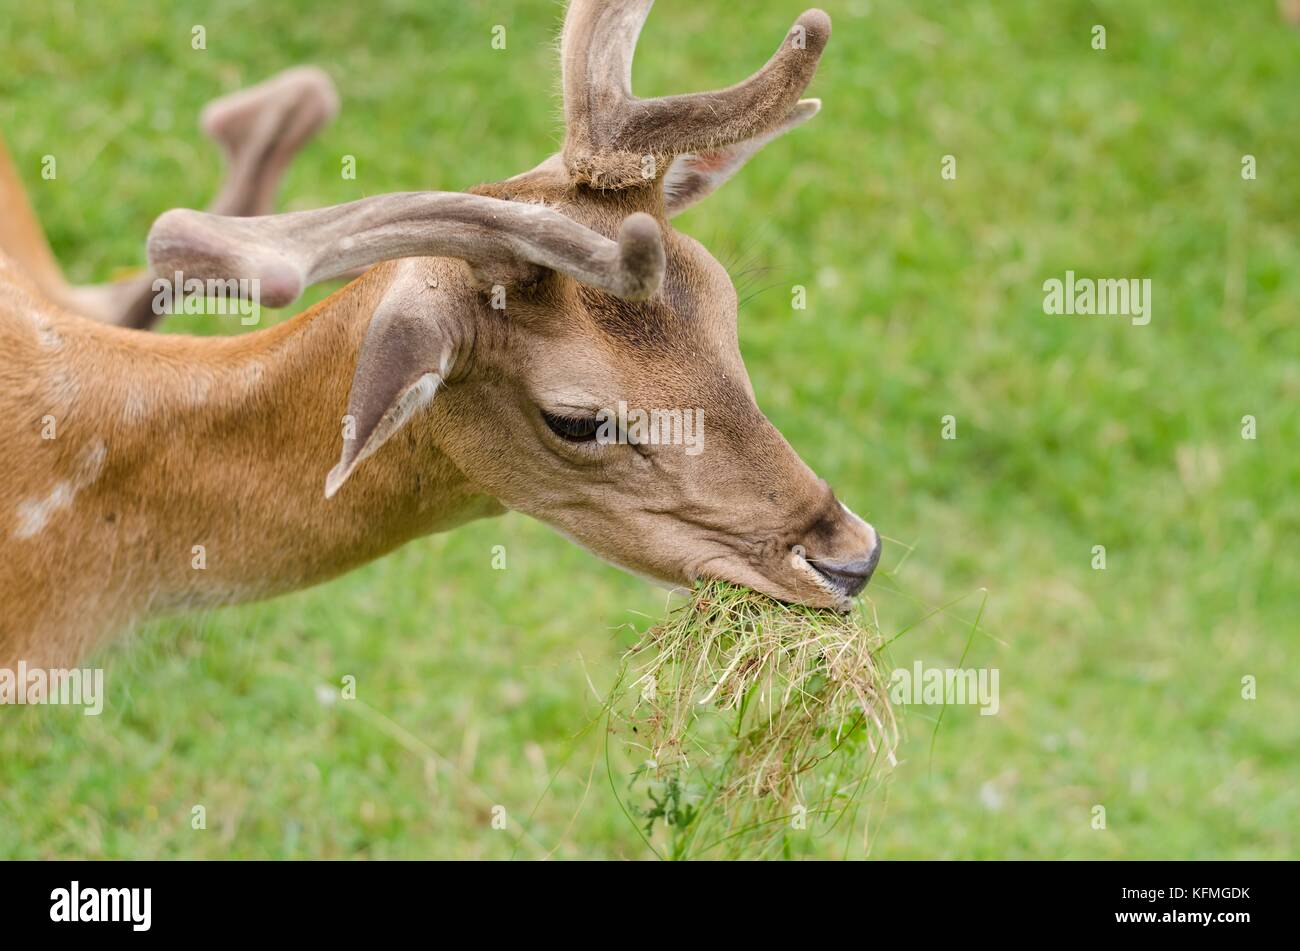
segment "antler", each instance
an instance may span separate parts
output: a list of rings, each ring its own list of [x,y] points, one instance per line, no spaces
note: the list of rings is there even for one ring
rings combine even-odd
[[[620,188],[646,181],[645,157],[654,156],[657,168],[666,168],[665,159],[693,151],[726,146],[774,131],[786,121],[812,78],[831,31],[830,17],[818,8],[802,13],[768,64],[745,81],[721,91],[638,100],[631,92],[631,67],[637,39],[654,0],[571,0],[563,30],[562,51],[566,128],[564,159],[571,175],[577,180],[600,188]]]
[[[339,96],[328,74],[316,66],[299,66],[285,70],[256,85],[229,94],[205,105],[199,123],[205,134],[219,144],[226,157],[228,171],[221,192],[211,205],[215,214],[249,216],[270,212],[282,175],[299,149],[339,112]]]
[[[225,217],[179,208],[158,217],[148,237],[148,256],[156,274],[183,273],[186,279],[258,278],[262,304],[284,306],[298,298],[304,287],[384,260],[416,256],[459,257],[475,264],[517,266],[519,262],[556,270],[606,292],[630,300],[646,300],[658,290],[664,274],[665,256],[659,226],[651,216],[639,212],[624,219],[615,242],[545,206],[458,193],[415,192],[381,195],[323,209],[252,218]]]

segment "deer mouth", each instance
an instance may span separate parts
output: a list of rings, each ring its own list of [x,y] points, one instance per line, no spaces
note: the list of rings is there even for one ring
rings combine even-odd
[[[691,574],[692,582],[714,579],[749,588],[783,602],[847,612],[853,609],[853,599],[844,586],[821,572],[806,558],[795,552],[783,564],[791,567],[793,571],[774,572],[769,567],[756,565],[734,556],[720,556],[704,561]]]
[[[834,601],[833,608],[844,613],[852,609],[853,596],[862,586],[850,592],[848,586],[830,574],[821,570],[806,557],[796,554],[791,558],[801,576],[809,580]]]
[[[876,546],[866,558],[847,561],[819,560],[805,559],[806,563],[833,586],[841,590],[849,597],[856,596],[866,586],[879,562],[882,546],[878,539]]]

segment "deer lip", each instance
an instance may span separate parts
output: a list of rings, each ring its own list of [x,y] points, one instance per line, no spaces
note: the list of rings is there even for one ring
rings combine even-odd
[[[812,563],[802,556],[793,555],[794,563],[802,575],[808,578],[822,591],[832,596],[835,600],[835,609],[844,612],[851,610],[853,597],[847,593],[846,588],[838,583],[830,576],[817,569]]]
[[[870,534],[874,541],[873,547],[865,557],[853,555],[846,558],[810,557],[801,559],[803,564],[846,599],[852,599],[863,591],[873,576],[880,561],[883,548],[882,540],[877,530],[866,523],[841,503],[841,507],[848,516]]]
[[[734,567],[736,563],[730,555],[710,558],[702,562],[690,573],[692,580],[715,579],[747,587],[780,601],[792,604],[809,604],[813,602],[806,593],[801,595],[791,578],[781,582],[761,569],[746,563],[743,571],[728,570],[728,562]],[[829,606],[823,599],[816,599],[821,605],[844,613],[852,610],[853,600],[841,589],[833,585],[800,555],[792,554],[790,563],[797,570],[799,579],[805,579],[821,594],[830,600]]]
[[[854,597],[866,584],[859,585],[857,576],[841,573],[813,564],[810,566],[833,588],[847,597]]]

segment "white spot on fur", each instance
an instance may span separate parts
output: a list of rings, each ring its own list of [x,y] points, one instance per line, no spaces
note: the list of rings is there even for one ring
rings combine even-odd
[[[123,405],[123,414],[126,421],[130,423],[138,423],[144,421],[148,416],[153,403],[145,389],[137,384],[132,384],[126,395]]]
[[[100,475],[106,454],[106,447],[101,441],[95,440],[83,451],[71,479],[58,481],[45,497],[22,501],[17,508],[18,526],[13,535],[18,541],[31,538],[43,530],[54,515],[70,506],[78,492],[93,483]]]
[[[44,499],[28,500],[19,504],[17,512],[18,518],[18,527],[14,533],[15,538],[22,540],[30,538],[42,531],[51,516],[56,512],[70,505],[75,494],[69,482],[59,482]]]
[[[81,384],[76,378],[68,373],[65,368],[56,366],[51,368],[47,375],[47,398],[54,406],[68,406],[75,402],[81,391]]]
[[[239,368],[238,372],[237,381],[245,393],[250,392],[261,383],[265,370],[263,364],[259,362],[253,362]]]
[[[207,402],[210,395],[212,382],[210,377],[206,375],[194,375],[186,379],[186,399],[190,406],[199,406]],[[260,377],[260,365],[258,374]]]

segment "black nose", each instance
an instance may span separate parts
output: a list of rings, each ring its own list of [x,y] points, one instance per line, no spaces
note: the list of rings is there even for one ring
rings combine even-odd
[[[855,596],[865,587],[872,575],[880,559],[882,544],[878,537],[875,548],[866,558],[843,561],[820,559],[808,561],[816,571],[849,596]]]

